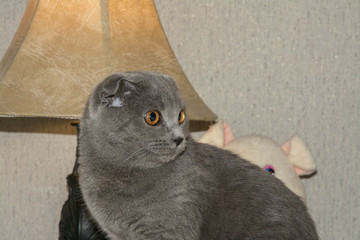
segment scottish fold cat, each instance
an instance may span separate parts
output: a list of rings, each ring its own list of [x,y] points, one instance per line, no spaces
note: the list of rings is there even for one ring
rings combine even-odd
[[[91,214],[108,235],[110,239],[138,240],[149,239],[182,239],[186,240],[201,239],[205,240],[218,239],[318,239],[314,224],[302,201],[278,180],[258,167],[225,150],[208,145],[195,142],[191,137],[188,129],[189,121],[186,115],[186,109],[175,83],[169,76],[158,73],[144,72],[117,73],[108,77],[97,86],[90,96],[81,121],[80,141],[79,180],[84,199]]]

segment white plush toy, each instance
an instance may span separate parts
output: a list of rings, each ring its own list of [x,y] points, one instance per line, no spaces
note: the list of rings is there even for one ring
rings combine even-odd
[[[271,139],[261,135],[251,135],[240,137],[234,139],[233,135],[230,128],[225,121],[215,123],[198,141],[226,149],[255,164],[272,174],[279,179],[291,190],[305,201],[305,192],[304,187],[299,177],[309,175],[316,171],[316,166],[307,148],[301,139],[296,134],[288,141],[281,146]]]

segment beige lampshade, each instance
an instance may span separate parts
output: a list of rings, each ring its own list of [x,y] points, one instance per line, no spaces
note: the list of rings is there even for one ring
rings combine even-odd
[[[84,1],[30,0],[18,30],[0,65],[0,116],[23,117],[52,117],[74,119],[80,118],[88,96],[96,84],[108,75],[115,72],[134,71],[154,71],[166,73],[176,80],[183,98],[187,107],[187,114],[191,120],[213,121],[217,116],[204,104],[193,88],[184,74],[173,53],[161,26],[154,4],[152,0],[88,0]]]

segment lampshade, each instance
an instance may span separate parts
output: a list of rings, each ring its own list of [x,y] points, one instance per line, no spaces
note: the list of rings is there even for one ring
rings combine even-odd
[[[74,119],[80,118],[88,96],[97,83],[111,73],[129,71],[151,71],[162,72],[171,76],[177,83],[187,108],[187,115],[192,120],[214,121],[217,116],[204,104],[189,82],[177,61],[164,33],[158,17],[152,0],[102,0],[70,1],[46,0],[30,0],[22,20],[13,40],[0,65],[0,116],[23,117],[50,117]]]

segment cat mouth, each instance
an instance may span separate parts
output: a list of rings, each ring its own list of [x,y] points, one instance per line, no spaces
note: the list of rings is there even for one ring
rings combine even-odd
[[[148,144],[148,150],[154,154],[158,155],[159,156],[168,156],[172,158],[173,158],[185,151],[186,145],[186,140],[183,141],[179,144],[178,145],[172,142],[169,142],[165,140],[154,140]]]

